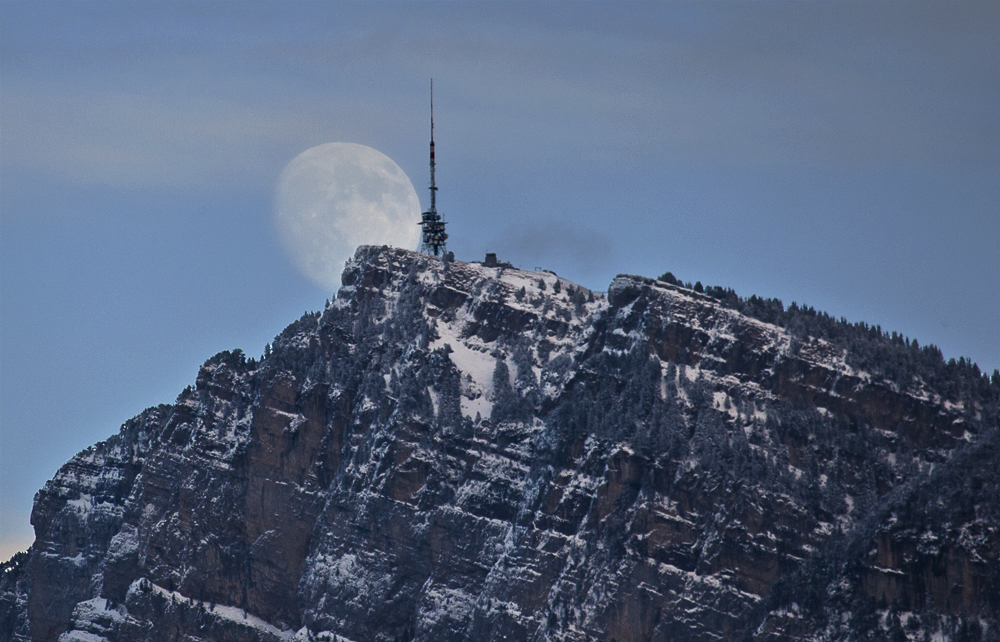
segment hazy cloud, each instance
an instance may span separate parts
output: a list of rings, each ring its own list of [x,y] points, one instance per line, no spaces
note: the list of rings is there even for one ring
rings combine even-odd
[[[500,260],[509,261],[525,269],[532,269],[537,266],[565,266],[573,272],[572,276],[577,279],[593,274],[607,266],[612,256],[612,244],[608,236],[580,223],[574,224],[561,221],[550,221],[528,226],[511,226],[501,235],[493,238],[487,248],[498,253]]]
[[[455,154],[497,161],[521,157],[601,159],[613,153],[617,163],[677,162],[794,165],[994,166],[1000,162],[1000,4],[875,2],[862,4],[764,2],[725,4],[376,5],[363,11],[352,5],[256,5],[235,19],[226,5],[166,4],[122,13],[72,10],[49,11],[54,37],[16,35],[17,14],[5,19],[3,163],[47,172],[76,182],[178,186],[261,180],[301,150],[324,141],[372,142],[371,137],[399,140],[413,135],[413,106],[431,74],[438,76]]]
[[[136,94],[116,91],[84,90],[69,91],[53,84],[5,83],[3,165],[40,171],[69,182],[105,184],[120,187],[170,186],[177,187],[201,187],[259,180],[265,174],[273,177],[274,169],[263,170],[275,146],[286,146],[292,141],[308,140],[323,125],[311,118],[267,108],[248,107],[223,99],[166,91]]]

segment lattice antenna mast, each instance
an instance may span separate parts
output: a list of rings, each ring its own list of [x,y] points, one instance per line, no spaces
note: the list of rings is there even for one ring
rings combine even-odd
[[[433,135],[434,126],[433,113],[433,81],[431,78],[431,127],[430,150],[430,209],[423,213],[421,222],[422,234],[421,252],[437,256],[446,252],[446,240],[448,236],[445,232],[445,223],[436,210],[436,193],[437,189],[435,181],[435,147]]]
[[[430,92],[430,204],[430,210],[436,213],[436,192],[437,190],[435,182],[435,154],[434,131],[433,104],[433,79],[431,79]]]

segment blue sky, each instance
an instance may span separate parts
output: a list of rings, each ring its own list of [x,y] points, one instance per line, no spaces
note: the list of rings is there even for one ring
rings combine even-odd
[[[283,166],[305,149],[328,142],[361,142],[399,163],[427,206],[427,80],[434,78],[439,201],[457,258],[472,261],[490,250],[524,268],[544,267],[600,291],[618,272],[656,276],[669,270],[680,278],[813,306],[852,321],[864,320],[941,347],[946,357],[968,356],[990,372],[1000,361],[1000,2],[665,2],[651,3],[15,2],[0,1],[0,480],[0,557],[31,542],[28,520],[33,493],[74,453],[114,433],[122,422],[151,405],[171,402],[214,352],[237,347],[255,356],[286,324],[332,297],[296,272],[278,244],[271,218],[274,186]]]

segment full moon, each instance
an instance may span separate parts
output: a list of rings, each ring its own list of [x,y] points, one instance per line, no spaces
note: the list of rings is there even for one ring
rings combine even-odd
[[[297,268],[312,281],[327,289],[337,289],[344,264],[360,244],[387,245],[414,249],[419,239],[420,206],[418,197],[409,179],[396,163],[380,152],[364,145],[348,143],[330,143],[311,148],[298,155],[283,170],[278,181],[274,217],[282,244]]]

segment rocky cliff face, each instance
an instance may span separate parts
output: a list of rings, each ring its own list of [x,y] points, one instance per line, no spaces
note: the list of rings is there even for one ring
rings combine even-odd
[[[321,313],[305,316],[282,332],[260,362],[229,351],[211,358],[175,403],[148,410],[125,424],[117,435],[75,456],[38,495],[32,517],[37,539],[29,555],[6,566],[0,583],[0,637],[41,641],[238,640],[760,640],[1000,638],[1000,491],[998,487],[997,400],[1000,382],[953,385],[946,394],[918,376],[902,384],[853,367],[845,346],[756,320],[690,290],[645,278],[620,275],[603,297],[550,274],[453,262],[388,248],[363,247],[347,266],[338,298]]]

